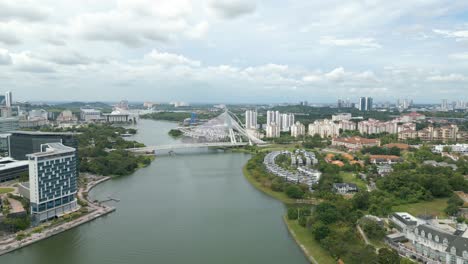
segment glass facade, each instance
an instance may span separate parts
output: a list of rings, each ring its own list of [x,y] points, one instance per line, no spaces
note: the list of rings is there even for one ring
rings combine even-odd
[[[36,216],[36,221],[43,221],[74,210],[76,207],[76,200],[75,196],[78,190],[77,183],[77,162],[76,149],[67,147],[59,143],[50,143],[42,146],[44,151],[29,155],[30,163],[30,176],[31,184],[30,182],[31,210],[32,214]]]

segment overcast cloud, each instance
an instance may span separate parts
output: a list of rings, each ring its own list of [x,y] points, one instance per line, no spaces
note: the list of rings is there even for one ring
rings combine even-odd
[[[111,101],[123,99],[134,101],[150,100],[160,102],[176,100],[194,102],[296,102],[303,99],[312,102],[334,102],[338,97],[355,99],[360,96],[373,96],[377,102],[407,97],[419,102],[438,102],[443,98],[451,100],[468,99],[468,1],[419,1],[343,1],[287,0],[283,1],[227,0],[101,0],[22,1],[0,0],[0,92],[13,91],[16,100],[92,100]]]

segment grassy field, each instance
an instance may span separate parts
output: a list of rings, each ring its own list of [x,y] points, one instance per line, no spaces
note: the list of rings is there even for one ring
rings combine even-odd
[[[407,212],[415,216],[426,214],[441,217],[446,217],[444,210],[447,206],[447,198],[443,198],[439,199],[435,199],[431,201],[400,205],[396,206],[395,205],[392,209],[397,212]]]
[[[299,225],[297,221],[289,220],[284,216],[284,220],[287,225],[290,232],[293,237],[309,259],[315,259],[315,261],[321,264],[332,264],[337,262],[330,256],[328,252],[323,249],[314,239],[309,230]],[[314,262],[311,260],[312,264]]]
[[[256,181],[250,174],[247,169],[244,165],[243,172],[243,173],[246,178],[249,182],[251,184],[256,188],[266,194],[283,202],[287,204],[291,204],[295,203],[295,199],[292,199],[287,196],[284,192],[275,192],[270,189],[270,188],[264,186],[263,187],[261,183]]]
[[[3,194],[13,192],[14,190],[13,188],[5,187],[0,187],[0,194]]]
[[[366,182],[360,179],[356,178],[356,177],[353,173],[349,172],[340,172],[340,174],[343,178],[344,182],[349,183],[353,183],[357,185],[360,191],[361,190],[367,190],[367,186]]]

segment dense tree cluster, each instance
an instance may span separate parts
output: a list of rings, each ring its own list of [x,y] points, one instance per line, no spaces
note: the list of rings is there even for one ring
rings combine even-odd
[[[364,148],[360,151],[364,154],[379,155],[391,155],[400,156],[401,154],[401,152],[399,148],[395,147],[390,148],[374,146],[372,147]]]
[[[99,175],[113,175],[117,176],[128,175],[134,172],[140,166],[146,166],[151,162],[151,158],[146,156],[138,156],[126,150],[127,148],[144,147],[144,144],[134,141],[123,139],[121,135],[127,133],[134,134],[138,131],[134,129],[114,126],[106,124],[89,124],[89,125],[76,128],[58,129],[53,129],[53,131],[72,131],[82,133],[77,136],[78,144],[79,167],[81,172],[86,172]]]

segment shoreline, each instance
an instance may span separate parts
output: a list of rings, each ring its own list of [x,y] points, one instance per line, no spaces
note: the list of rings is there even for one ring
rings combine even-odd
[[[263,193],[281,202],[285,205],[298,204],[316,204],[312,201],[304,200],[297,200],[285,197],[284,193],[280,193],[269,190],[265,187],[264,187],[251,176],[247,169],[247,164],[245,164],[242,169],[243,174],[246,179],[254,188]],[[285,215],[282,215],[283,221],[287,228],[290,235],[294,240],[297,245],[302,251],[305,257],[310,263],[315,264],[319,264],[312,254],[308,250],[299,239],[292,227],[289,223]]]
[[[57,235],[92,221],[96,219],[114,212],[116,208],[111,206],[100,204],[96,204],[88,199],[84,199],[83,194],[88,192],[98,185],[111,179],[109,176],[105,176],[105,177],[88,184],[85,189],[77,194],[77,198],[82,199],[88,203],[88,209],[92,210],[92,211],[72,221],[63,223],[47,229],[39,233],[31,233],[31,236],[23,239],[24,240],[17,240],[15,235],[8,237],[2,241],[0,241],[0,251],[0,256],[4,255],[23,248],[33,244]]]
[[[319,264],[313,256],[313,255],[309,253],[307,249],[299,240],[296,234],[289,224],[287,219],[286,216],[283,216],[283,220],[288,230],[290,235],[292,236],[296,243],[300,248],[303,252],[306,258],[313,264]]]

